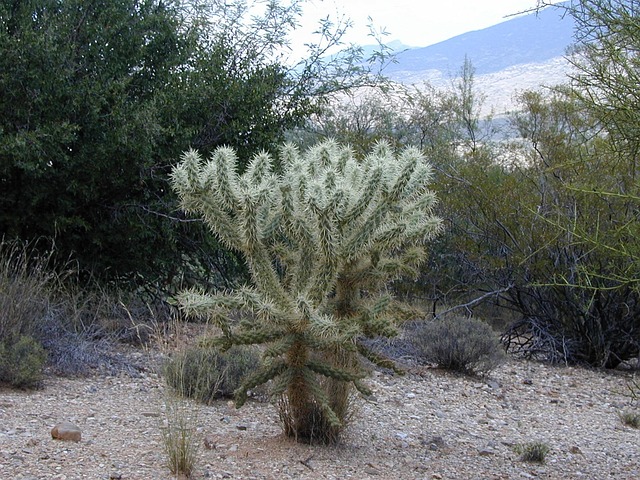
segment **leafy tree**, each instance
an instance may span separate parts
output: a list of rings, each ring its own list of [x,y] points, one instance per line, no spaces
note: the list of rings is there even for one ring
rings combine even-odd
[[[237,344],[265,344],[262,366],[245,380],[236,393],[238,407],[245,403],[247,390],[273,379],[273,395],[282,395],[281,417],[287,434],[303,441],[335,442],[347,418],[351,384],[365,394],[368,390],[360,382],[365,374],[358,355],[391,369],[393,363],[363,345],[362,338],[394,335],[397,323],[412,318],[413,310],[393,301],[384,288],[386,282],[400,275],[413,274],[425,258],[424,244],[440,230],[440,220],[432,215],[436,197],[427,189],[432,170],[419,151],[410,148],[395,156],[386,144],[378,144],[371,153],[359,161],[350,150],[327,141],[300,154],[293,146],[284,146],[276,159],[265,153],[255,155],[243,175],[238,173],[239,160],[233,149],[218,148],[205,164],[195,150],[184,154],[182,163],[173,171],[173,184],[186,211],[200,214],[225,245],[244,254],[254,283],[228,293],[211,294],[193,290],[179,295],[179,304],[190,314],[207,315],[222,328],[221,344],[227,347]],[[226,314],[240,309],[246,314],[238,324]]]
[[[77,0],[0,0],[0,234],[9,238],[52,237],[61,256],[73,256],[84,270],[101,276],[166,287],[191,276],[210,275],[206,281],[229,285],[242,264],[219,249],[205,227],[198,222],[175,222],[176,198],[166,180],[173,160],[183,151],[193,146],[206,153],[221,145],[232,145],[245,157],[278,144],[287,129],[300,123],[330,92],[378,80],[364,68],[355,68],[357,51],[327,60],[319,58],[315,49],[299,68],[288,67],[280,55],[301,11],[302,0],[268,2],[256,13],[254,2],[243,1]],[[323,47],[340,44],[340,33],[326,24]]]

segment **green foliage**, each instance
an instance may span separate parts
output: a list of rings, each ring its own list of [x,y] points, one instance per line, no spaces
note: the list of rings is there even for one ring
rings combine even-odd
[[[194,399],[202,403],[211,404],[215,399],[232,397],[234,392],[240,385],[243,378],[258,367],[259,357],[253,349],[243,346],[235,346],[224,352],[211,347],[197,346],[176,354],[165,366],[165,377],[167,384],[182,396]]]
[[[639,429],[640,427],[640,413],[631,411],[626,411],[619,414],[620,419],[623,424],[632,428]]]
[[[277,159],[265,153],[254,156],[244,173],[238,174],[238,159],[233,149],[219,148],[206,163],[196,151],[187,152],[171,178],[186,211],[200,214],[222,242],[244,254],[254,284],[228,293],[210,294],[195,290],[183,292],[177,300],[188,314],[206,314],[223,329],[222,345],[266,344],[265,357],[261,366],[243,382],[236,395],[238,407],[244,403],[247,390],[273,379],[275,395],[285,395],[291,428],[287,433],[306,442],[324,438],[313,419],[319,411],[324,423],[338,429],[343,423],[337,411],[349,395],[349,385],[366,392],[360,381],[365,375],[358,358],[359,338],[394,335],[394,325],[410,318],[414,312],[393,302],[383,287],[388,280],[404,275],[413,275],[425,258],[424,244],[440,230],[440,220],[433,215],[435,196],[427,188],[432,176],[430,166],[416,149],[407,149],[396,156],[386,144],[380,144],[365,158],[357,160],[349,149],[328,141],[301,153],[291,145],[283,146]],[[238,325],[229,321],[226,313],[239,309],[249,313]]]
[[[0,234],[27,241],[42,237],[55,238],[61,259],[77,259],[82,272],[111,280],[126,281],[146,287],[148,291],[170,290],[181,284],[205,283],[229,287],[244,273],[242,263],[222,250],[202,224],[172,217],[178,203],[167,181],[172,162],[183,151],[193,146],[206,153],[223,144],[236,148],[245,158],[282,140],[285,130],[300,123],[332,91],[347,89],[364,81],[379,81],[368,74],[355,53],[326,64],[318,51],[338,45],[345,27],[326,24],[321,39],[298,70],[288,67],[282,52],[286,50],[287,36],[297,24],[303,0],[266,2],[187,0],[95,0],[36,0],[25,2],[0,0]]]
[[[511,284],[510,300],[524,316],[507,335],[512,338],[525,331],[534,335],[533,351],[555,361],[582,362],[597,366],[612,367],[637,356],[640,351],[639,319],[640,307],[637,274],[640,264],[640,253],[636,239],[640,233],[636,213],[640,194],[636,180],[638,151],[638,116],[637,59],[634,52],[640,36],[635,19],[639,12],[635,2],[604,0],[583,0],[561,6],[576,20],[576,56],[571,58],[576,68],[570,87],[558,89],[551,96],[543,97],[539,93],[525,92],[521,98],[523,111],[514,117],[514,124],[525,141],[528,167],[518,167],[521,189],[519,205],[529,205],[522,221],[505,221],[506,216],[491,215],[500,219],[495,228],[505,233],[503,249],[520,253],[502,264],[503,285]],[[509,218],[519,220],[521,211]]]
[[[531,442],[524,444],[519,444],[514,447],[515,452],[519,454],[522,461],[537,463],[544,463],[547,455],[550,451],[550,447],[544,442]]]
[[[47,364],[54,373],[65,375],[79,375],[107,365],[111,368],[122,365],[112,353],[113,349],[111,343],[117,340],[133,343],[142,342],[148,338],[153,322],[160,323],[166,321],[167,311],[150,304],[142,306],[125,297],[97,289],[92,291],[87,284],[81,288],[78,284],[77,272],[69,266],[56,268],[52,259],[54,254],[39,255],[47,249],[42,245],[35,249],[34,245],[0,241],[0,341],[10,346],[20,338],[32,338],[47,351]]]
[[[489,373],[504,361],[505,357],[497,336],[488,324],[472,318],[448,315],[425,323],[412,332],[411,340],[417,354],[423,361],[436,364],[440,368],[473,375],[483,375]]]
[[[46,360],[46,353],[40,343],[31,337],[25,335],[21,335],[17,337],[4,337],[0,343],[0,382],[6,383],[17,388],[34,388],[40,385]]]

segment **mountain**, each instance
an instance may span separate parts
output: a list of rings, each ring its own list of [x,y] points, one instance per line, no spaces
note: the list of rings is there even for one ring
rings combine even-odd
[[[573,41],[574,20],[570,15],[562,15],[563,9],[549,7],[536,14],[527,14],[516,17],[485,29],[466,33],[427,47],[406,49],[397,54],[397,62],[388,66],[384,73],[393,80],[407,84],[418,84],[426,82],[438,87],[448,86],[463,64],[466,55],[475,68],[476,84],[487,96],[487,107],[503,110],[511,108],[513,94],[518,90],[535,88],[544,85],[552,85],[564,81],[571,67],[563,55]]]
[[[389,67],[387,73],[391,75],[396,73],[435,70],[446,72],[459,70],[466,56],[470,59],[479,75],[493,73],[518,64],[533,63],[540,63],[563,55],[573,39],[574,22],[571,16],[562,16],[562,10],[555,8],[546,8],[536,15],[535,13],[523,15],[482,30],[469,32],[427,47],[409,49],[397,54],[398,63]]]

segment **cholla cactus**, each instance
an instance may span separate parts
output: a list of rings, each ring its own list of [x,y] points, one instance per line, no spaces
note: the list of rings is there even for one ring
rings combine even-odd
[[[384,367],[393,367],[393,363],[365,347],[359,340],[367,337],[395,335],[395,325],[411,316],[411,310],[394,301],[384,289],[385,282],[401,275],[414,274],[425,257],[424,244],[441,229],[441,221],[432,214],[436,198],[428,188],[432,170],[418,150],[410,148],[395,156],[387,144],[380,144],[365,159],[357,160],[349,149],[328,140],[300,154],[294,146],[283,146],[277,160],[265,152],[255,156],[242,175],[238,175],[237,157],[230,148],[218,148],[207,163],[194,150],[184,154],[182,163],[174,169],[172,181],[186,211],[199,214],[226,246],[244,253],[254,284],[232,292],[212,294],[190,291],[180,294],[179,303],[187,313],[207,314],[222,328],[221,344],[266,344],[261,367],[246,379],[236,393],[237,407],[245,403],[247,390],[273,379],[273,393],[283,397],[285,432],[301,440],[334,441],[343,424],[350,384],[363,393],[369,392],[360,381],[365,375],[359,360],[361,355]],[[226,313],[241,310],[248,313],[241,322],[231,322]]]

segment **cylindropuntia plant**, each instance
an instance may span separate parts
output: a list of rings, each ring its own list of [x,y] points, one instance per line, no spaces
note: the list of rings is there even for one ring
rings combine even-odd
[[[394,301],[384,287],[387,282],[402,275],[413,275],[425,258],[425,243],[441,229],[441,220],[433,215],[436,196],[427,188],[433,175],[429,164],[417,149],[407,148],[396,156],[387,144],[380,144],[364,159],[356,159],[351,150],[328,140],[302,153],[292,145],[284,145],[276,158],[266,153],[256,154],[243,173],[239,174],[236,154],[231,148],[218,148],[207,163],[193,150],[184,154],[181,163],[174,169],[171,180],[185,210],[200,215],[226,246],[243,253],[254,283],[231,292],[213,294],[194,290],[181,293],[177,301],[187,314],[206,314],[223,330],[219,343],[227,347],[237,344],[264,344],[262,365],[245,379],[236,392],[236,403],[239,408],[247,399],[247,391],[273,379],[272,394],[281,397],[281,415],[286,433],[302,441],[334,442],[343,428],[351,386],[365,394],[370,392],[361,382],[365,375],[360,356],[390,369],[394,363],[369,349],[361,341],[365,337],[394,336],[398,324],[416,315],[410,307]],[[241,322],[230,321],[227,313],[240,310],[249,313]]]

